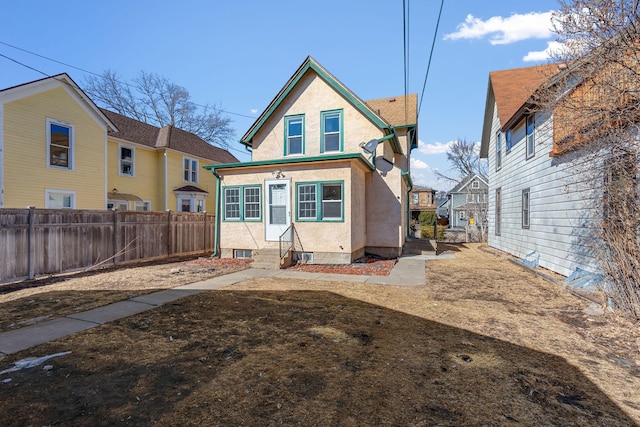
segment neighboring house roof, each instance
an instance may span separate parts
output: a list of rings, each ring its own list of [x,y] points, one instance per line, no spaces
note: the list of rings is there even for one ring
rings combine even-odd
[[[417,95],[412,95],[405,101],[404,97],[396,97],[398,104],[390,105],[390,98],[372,101],[377,105],[376,110],[380,108],[380,115],[367,103],[361,99],[314,59],[309,55],[302,64],[243,136],[239,142],[252,147],[252,139],[261,127],[272,115],[287,96],[305,74],[311,70],[315,73],[349,102],[375,125],[384,131],[385,135],[394,135],[392,123],[382,116],[382,111],[386,112],[390,119],[398,121],[396,126],[407,125],[403,117],[401,121],[396,110],[405,104],[411,104],[415,110]],[[393,137],[392,144],[394,151],[401,152],[397,138]]]
[[[414,126],[417,122],[417,94],[410,94],[406,96],[400,96],[370,100],[366,101],[366,104],[379,115],[385,119],[389,123],[393,126],[400,127],[407,125]]]
[[[488,154],[488,146],[492,131],[492,122],[494,114],[494,108],[496,108],[501,130],[504,131],[521,119],[524,114],[528,114],[529,102],[536,91],[544,84],[566,67],[565,63],[555,63],[528,67],[495,71],[490,72],[488,84],[480,154],[480,158],[486,158]]]
[[[78,101],[80,101],[89,113],[94,114],[94,117],[104,122],[108,130],[113,131],[118,131],[117,127],[74,81],[67,73],[61,73],[56,75],[13,86],[0,90],[0,101],[9,102],[21,98],[26,95],[33,94],[52,89],[56,84],[71,89],[72,94],[78,95]]]
[[[161,128],[156,127],[108,110],[102,109],[105,115],[118,125],[119,132],[110,132],[109,135],[113,137],[147,146],[153,148],[167,148],[171,149],[221,163],[231,163],[238,162],[238,159],[226,150],[209,144],[197,136],[189,132],[170,126],[165,126]]]
[[[185,186],[178,188],[177,188],[172,191],[179,192],[183,192],[196,193],[194,192],[208,194],[208,192],[197,187],[192,185],[185,185]]]
[[[527,102],[538,88],[561,70],[560,64],[546,64],[529,67],[497,71],[490,72],[489,76],[490,82],[497,107],[501,128],[504,129],[507,124],[515,118],[517,114]]]
[[[475,174],[469,174],[451,190],[450,189],[449,193],[459,193],[463,191],[466,186],[476,178],[486,185],[488,185],[487,181],[479,175]]]

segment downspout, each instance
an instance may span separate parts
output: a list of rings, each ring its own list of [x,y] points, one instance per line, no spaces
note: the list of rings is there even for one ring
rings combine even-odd
[[[407,204],[406,211],[407,225],[406,230],[407,236],[410,236],[410,199],[411,193],[413,186],[411,178],[409,172],[402,170],[401,175],[405,181],[408,187],[407,192]]]
[[[216,178],[216,187],[215,206],[214,229],[214,251],[210,258],[214,258],[218,256],[220,251],[219,246],[220,221],[219,217],[219,213],[221,182],[221,178],[215,170],[215,168],[210,169],[212,173]]]

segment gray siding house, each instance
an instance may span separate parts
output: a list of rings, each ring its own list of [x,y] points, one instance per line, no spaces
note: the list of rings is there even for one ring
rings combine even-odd
[[[452,228],[463,228],[469,225],[479,225],[481,220],[486,222],[487,216],[487,200],[488,182],[482,177],[475,174],[471,174],[464,178],[461,182],[448,192],[448,210],[449,226]]]
[[[529,100],[536,89],[561,69],[555,64],[491,72],[489,78],[481,146],[481,157],[489,159],[489,181],[488,242],[490,246],[521,258],[534,259],[536,264],[568,277],[577,267],[592,271],[594,260],[581,242],[580,235],[585,229],[584,225],[588,219],[584,204],[584,195],[577,191],[567,191],[567,185],[576,173],[563,156],[554,154],[553,129],[553,116],[536,112],[530,108]]]

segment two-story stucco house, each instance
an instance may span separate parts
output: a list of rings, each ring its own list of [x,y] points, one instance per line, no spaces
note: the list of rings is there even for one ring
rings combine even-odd
[[[200,168],[204,164],[234,162],[238,160],[225,150],[210,145],[193,134],[168,126],[159,128],[98,108],[68,75],[65,73],[0,90],[0,208],[23,208],[27,206],[44,208],[146,210],[211,211],[215,210],[215,178]]]
[[[219,234],[219,248],[223,257],[247,257],[261,251],[279,248],[281,240],[293,232],[295,242],[294,255],[314,263],[348,263],[368,253],[392,257],[400,255],[409,229],[408,193],[411,189],[409,170],[410,151],[417,145],[416,95],[378,99],[366,102],[362,100],[312,58],[308,57],[240,140],[253,152],[251,162],[206,166],[220,179]]]

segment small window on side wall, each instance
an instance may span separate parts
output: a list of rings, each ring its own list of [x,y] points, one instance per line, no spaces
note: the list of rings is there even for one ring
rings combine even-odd
[[[184,157],[183,160],[183,179],[185,182],[198,183],[198,161],[193,159],[188,158]]]
[[[74,191],[56,190],[45,190],[45,208],[50,209],[75,209],[75,198],[76,196]]]
[[[535,115],[531,115],[526,117],[526,159],[534,157],[535,153]]]
[[[50,167],[73,170],[73,126],[68,124],[56,121],[48,118],[46,122],[47,128],[47,165]]]
[[[502,134],[499,130],[496,135],[496,171],[501,169],[502,163]]]
[[[522,191],[522,229],[530,229],[530,189],[528,188]]]

